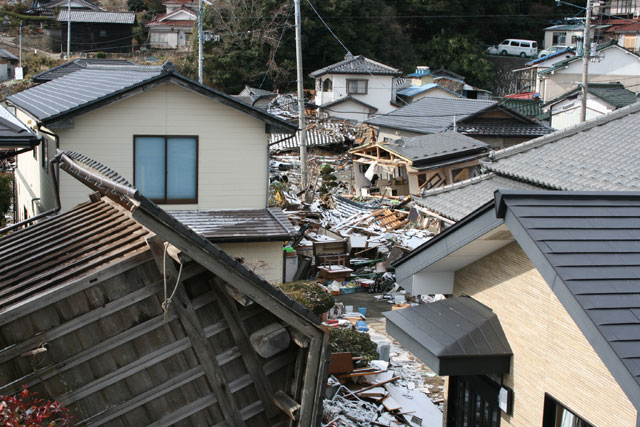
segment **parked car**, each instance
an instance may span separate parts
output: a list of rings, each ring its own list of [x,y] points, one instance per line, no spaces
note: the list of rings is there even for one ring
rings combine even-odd
[[[569,46],[563,45],[555,45],[543,50],[539,52],[538,58],[540,58],[551,55],[564,50],[569,49]]]
[[[538,52],[537,42],[532,40],[516,39],[506,39],[498,45],[489,47],[486,53],[497,55],[511,55],[523,57],[535,57]]]

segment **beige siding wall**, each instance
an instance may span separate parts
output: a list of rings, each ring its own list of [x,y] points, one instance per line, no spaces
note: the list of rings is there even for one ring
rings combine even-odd
[[[191,91],[170,83],[166,83],[145,92],[75,118],[73,129],[61,129],[56,132],[60,137],[61,149],[77,151],[112,168],[133,183],[133,135],[199,135],[198,164],[198,205],[170,205],[169,209],[265,209],[267,202],[267,136],[264,122]],[[78,204],[86,201],[90,190],[63,171],[61,177],[62,210],[67,210]]]
[[[257,274],[272,284],[282,283],[283,275],[283,242],[265,242],[257,243],[253,242],[251,243],[231,243],[219,244],[220,248],[233,257],[238,257],[244,259],[244,264]]]
[[[17,156],[18,168],[15,175],[16,181],[18,219],[21,220],[25,219],[24,214],[26,208],[28,218],[55,207],[55,201],[53,179],[48,169],[48,162],[42,167],[43,145],[46,145],[46,151],[48,160],[55,155],[55,144],[54,139],[46,135],[42,135],[45,139],[41,146],[36,147],[37,154],[35,158],[33,151],[21,154]],[[18,109],[15,114],[22,122],[35,129],[35,121]]]
[[[584,419],[596,426],[633,426],[636,422],[636,410],[550,288],[516,242],[507,246],[456,272],[454,294],[459,295],[469,295],[493,309],[498,316],[514,353],[511,373],[505,376],[505,384],[514,390],[514,407],[513,416],[502,415],[502,426],[542,426],[544,394],[548,393]]]

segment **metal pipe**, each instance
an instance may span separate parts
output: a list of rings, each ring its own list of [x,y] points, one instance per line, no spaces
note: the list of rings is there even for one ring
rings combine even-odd
[[[304,97],[303,78],[301,36],[301,23],[300,0],[294,0],[295,12],[295,30],[296,50],[297,72],[298,109],[299,120],[298,124],[300,135],[300,149],[301,171],[301,184],[303,191],[307,192],[308,182],[307,157],[305,114]]]
[[[203,22],[202,24],[203,18],[203,7],[202,0],[199,0],[198,19],[198,82],[203,85]]]
[[[68,14],[68,18],[67,23],[68,26],[67,31],[67,60],[71,59],[70,58],[70,47],[71,27],[70,28],[71,21],[70,17],[71,9],[71,0],[68,0],[67,10]]]

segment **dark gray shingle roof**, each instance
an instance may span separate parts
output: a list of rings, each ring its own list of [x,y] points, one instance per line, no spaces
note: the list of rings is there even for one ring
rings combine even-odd
[[[132,25],[135,23],[136,17],[135,13],[131,12],[114,12],[98,11],[76,10],[71,10],[70,17],[70,22],[95,23],[126,24]],[[68,11],[65,9],[61,9],[56,20],[59,22],[68,22]]]
[[[319,77],[325,74],[362,74],[385,75],[398,76],[402,74],[400,70],[369,59],[361,55],[355,56],[347,55],[344,60],[315,71],[308,75],[313,78]]]
[[[497,194],[496,201],[499,217],[503,217],[508,208],[530,240],[517,239],[521,244],[538,269],[544,271],[539,262],[547,263],[557,275],[552,283],[549,276],[545,277],[569,312],[576,322],[601,358],[628,395],[630,386],[637,391],[640,382],[640,192],[577,193],[567,192],[538,192],[510,193]],[[628,371],[612,368],[612,363],[621,361]],[[569,292],[559,289],[558,277]],[[576,313],[586,313],[587,319],[584,315],[576,317]]]
[[[125,59],[112,59],[90,58],[78,58],[47,70],[32,77],[32,80],[37,83],[43,83],[66,75],[82,69],[89,65],[138,65],[133,62]]]
[[[614,82],[610,83],[589,83],[588,88],[588,92],[593,95],[608,103],[614,107],[619,108],[635,103],[637,100],[635,93],[625,88],[623,84],[618,82]],[[573,96],[581,96],[582,90],[581,86],[573,89],[563,94],[544,104],[544,106],[551,105]]]
[[[532,190],[540,188],[533,185],[506,178],[491,173],[427,191],[420,197],[413,198],[417,204],[438,214],[455,221],[459,221],[484,205],[494,197],[495,191],[499,189],[518,190]]]
[[[472,118],[462,123],[458,123],[458,131],[468,135],[489,136],[512,137],[530,137],[532,138],[553,133],[554,129],[543,125],[539,123],[525,123],[516,119],[480,118],[476,119]]]
[[[455,297],[431,303],[384,313],[387,320],[387,331],[439,375],[465,375],[509,372],[510,359],[513,353],[496,314],[491,309],[469,297]]]
[[[497,101],[485,100],[474,100],[463,98],[451,98],[423,97],[415,102],[387,114],[375,117],[365,122],[376,126],[410,131],[424,134],[441,132],[452,126],[454,120],[459,121],[471,115],[497,104]]]
[[[8,97],[9,101],[26,110],[39,120],[44,120],[55,116],[59,114],[92,102],[160,75],[162,71],[161,67],[139,67],[135,70],[129,70],[124,67],[117,67],[122,69],[101,70],[95,69],[83,69]]]
[[[422,135],[398,140],[393,142],[385,143],[382,146],[412,161],[415,166],[421,162],[430,161],[453,156],[457,157],[479,152],[487,149],[488,145],[482,142],[453,131],[434,134]]]

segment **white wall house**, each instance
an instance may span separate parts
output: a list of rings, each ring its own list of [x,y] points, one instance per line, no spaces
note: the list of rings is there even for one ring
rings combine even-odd
[[[239,102],[230,97],[175,74],[170,67],[97,66],[93,68],[89,64],[86,68],[11,96],[7,101],[16,108],[17,117],[46,139],[35,151],[19,155],[16,182],[20,220],[56,207],[56,193],[48,163],[56,154],[56,150],[79,153],[108,167],[166,210],[201,212],[232,210],[256,211],[268,209],[268,150],[269,130],[287,133],[295,133],[295,127],[260,110]],[[260,273],[269,281],[282,281],[282,243],[285,239],[261,243],[264,255],[256,255],[261,249],[254,247],[249,250],[245,244],[247,262],[264,269]],[[87,200],[89,189],[67,174],[61,172],[58,177],[61,210],[65,211]],[[238,256],[237,243],[230,243],[232,254]]]
[[[315,102],[320,108],[321,112],[327,116],[359,121],[363,121],[375,114],[385,114],[397,108],[393,103],[395,98],[394,83],[395,78],[401,75],[400,70],[388,66],[369,59],[363,56],[355,56],[347,54],[344,60],[337,63],[312,72],[309,76],[315,78],[316,97]]]
[[[626,88],[635,88],[640,87],[640,56],[618,46],[614,41],[600,46],[597,51],[597,56],[589,64],[589,82],[622,82]],[[538,73],[538,92],[543,100],[547,102],[563,94],[577,82],[581,81],[582,71],[582,56],[576,56],[569,59],[555,63],[552,67]]]
[[[589,120],[611,112],[619,108],[635,103],[637,100],[635,93],[627,89],[619,82],[612,83],[592,83],[588,86],[588,90],[586,114],[586,119]],[[581,116],[582,94],[582,90],[579,86],[542,106],[547,109],[550,111],[551,120],[550,124],[552,128],[559,130],[579,124]]]
[[[159,16],[146,24],[146,26],[149,30],[149,46],[154,49],[172,49],[185,50],[190,48],[190,41],[197,18],[197,12],[190,8],[185,6],[177,7],[167,5],[167,13]]]

